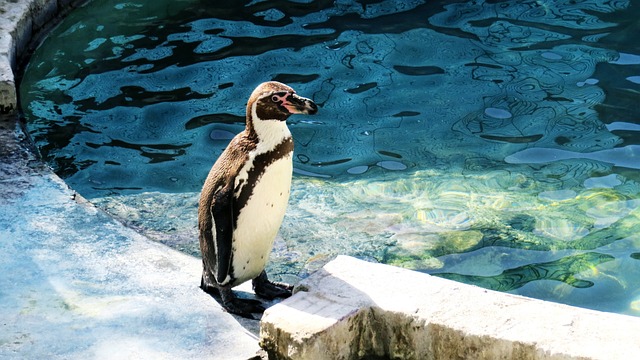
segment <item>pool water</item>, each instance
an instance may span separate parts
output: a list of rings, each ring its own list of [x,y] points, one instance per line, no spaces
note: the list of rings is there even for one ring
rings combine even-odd
[[[285,82],[321,106],[315,117],[292,117],[289,122],[295,140],[294,179],[291,200],[268,270],[278,279],[295,282],[340,253],[400,266],[484,287],[588,308],[640,316],[640,106],[640,0],[545,1],[258,1],[129,1],[95,0],[70,14],[39,46],[24,73],[19,93],[29,131],[45,159],[78,193],[150,237],[191,254],[198,256],[196,213],[198,194],[210,167],[233,135],[243,129],[245,100],[256,85],[269,79]]]

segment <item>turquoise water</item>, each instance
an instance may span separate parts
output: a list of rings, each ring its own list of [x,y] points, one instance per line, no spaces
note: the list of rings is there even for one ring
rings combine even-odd
[[[30,132],[45,159],[77,192],[151,237],[198,257],[195,229],[196,198],[209,169],[232,136],[243,128],[245,99],[260,81],[281,80],[318,103],[321,112],[312,118],[292,117],[289,124],[295,140],[295,177],[290,205],[269,269],[284,280],[296,281],[340,253],[410,268],[494,289],[601,310],[640,316],[640,84],[639,1],[226,1],[214,3],[194,1],[94,1],[68,16],[34,53],[20,85],[22,108]]]

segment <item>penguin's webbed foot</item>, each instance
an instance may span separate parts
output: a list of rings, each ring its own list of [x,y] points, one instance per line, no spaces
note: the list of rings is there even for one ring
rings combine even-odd
[[[201,289],[210,295],[228,312],[248,319],[256,320],[260,319],[252,314],[261,314],[266,310],[259,300],[247,299],[237,297],[230,288],[219,286],[215,286],[208,284],[202,279],[201,284]]]
[[[252,280],[252,283],[255,294],[263,298],[270,300],[277,298],[286,298],[292,295],[293,286],[288,284],[276,282],[269,281],[265,271],[262,271],[259,276]]]

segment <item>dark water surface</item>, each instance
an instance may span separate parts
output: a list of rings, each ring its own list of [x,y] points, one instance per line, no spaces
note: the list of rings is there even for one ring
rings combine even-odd
[[[245,100],[258,83],[269,80],[283,81],[321,106],[316,117],[291,117],[290,127],[295,139],[295,176],[290,207],[269,270],[294,282],[339,253],[402,266],[502,291],[625,314],[640,315],[640,41],[640,1],[384,1],[129,1],[94,0],[65,19],[38,48],[25,72],[20,89],[22,106],[30,131],[46,161],[79,193],[152,237],[197,256],[195,210],[198,193],[212,163],[243,125]]]

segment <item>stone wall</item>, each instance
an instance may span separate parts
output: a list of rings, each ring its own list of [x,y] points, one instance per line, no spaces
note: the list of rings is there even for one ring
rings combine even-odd
[[[40,34],[44,34],[48,28],[56,23],[55,19],[87,1],[85,0],[0,0],[0,115],[15,114],[18,109],[18,99],[16,87],[17,83],[16,78],[17,71],[20,60],[30,54],[29,46],[37,42]]]

